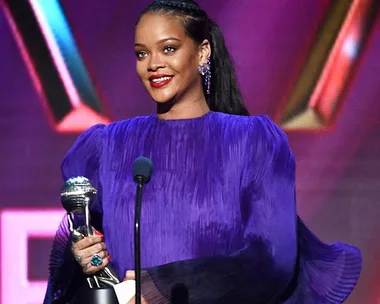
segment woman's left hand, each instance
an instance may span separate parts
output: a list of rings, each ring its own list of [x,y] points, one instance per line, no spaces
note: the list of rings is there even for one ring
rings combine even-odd
[[[124,280],[125,281],[130,280],[134,280],[135,278],[135,271],[131,270],[128,270],[126,273]],[[126,304],[135,304],[135,297],[134,297]],[[148,304],[148,303],[142,296],[141,298],[141,303],[144,304]]]
[[[124,281],[131,280],[135,280],[135,271],[132,270],[128,270],[125,275]]]

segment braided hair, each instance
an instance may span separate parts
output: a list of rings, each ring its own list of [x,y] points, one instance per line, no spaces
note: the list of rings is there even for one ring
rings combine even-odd
[[[145,8],[137,22],[138,23],[141,17],[147,13],[160,13],[165,14],[179,18],[185,30],[186,35],[200,45],[205,39],[209,40],[211,47],[211,89],[209,95],[205,94],[208,105],[211,111],[240,115],[250,115],[243,102],[239,87],[238,86],[233,62],[226,46],[224,38],[217,24],[207,16],[207,14],[194,0],[155,0]],[[203,91],[206,92],[205,86]]]

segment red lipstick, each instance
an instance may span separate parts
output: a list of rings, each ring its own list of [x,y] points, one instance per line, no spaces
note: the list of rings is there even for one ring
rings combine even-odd
[[[172,80],[173,76],[160,74],[155,74],[157,75],[153,75],[149,78],[150,84],[153,88],[160,88],[166,85]]]

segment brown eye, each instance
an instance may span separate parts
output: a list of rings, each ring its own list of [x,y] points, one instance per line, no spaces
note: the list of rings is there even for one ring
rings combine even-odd
[[[137,58],[140,59],[141,59],[147,56],[147,53],[143,51],[139,51],[135,53]]]
[[[172,46],[168,46],[164,48],[164,53],[172,53],[176,51],[176,48]]]

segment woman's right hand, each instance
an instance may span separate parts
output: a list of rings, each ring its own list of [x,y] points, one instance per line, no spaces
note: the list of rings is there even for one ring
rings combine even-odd
[[[75,259],[82,268],[84,273],[87,275],[91,275],[106,267],[109,263],[110,257],[106,249],[106,245],[103,241],[103,235],[97,231],[95,231],[95,235],[89,236],[82,239],[72,244],[71,250],[73,254]],[[99,266],[95,266],[91,265],[91,259],[94,254],[98,254],[102,259],[102,264]]]

